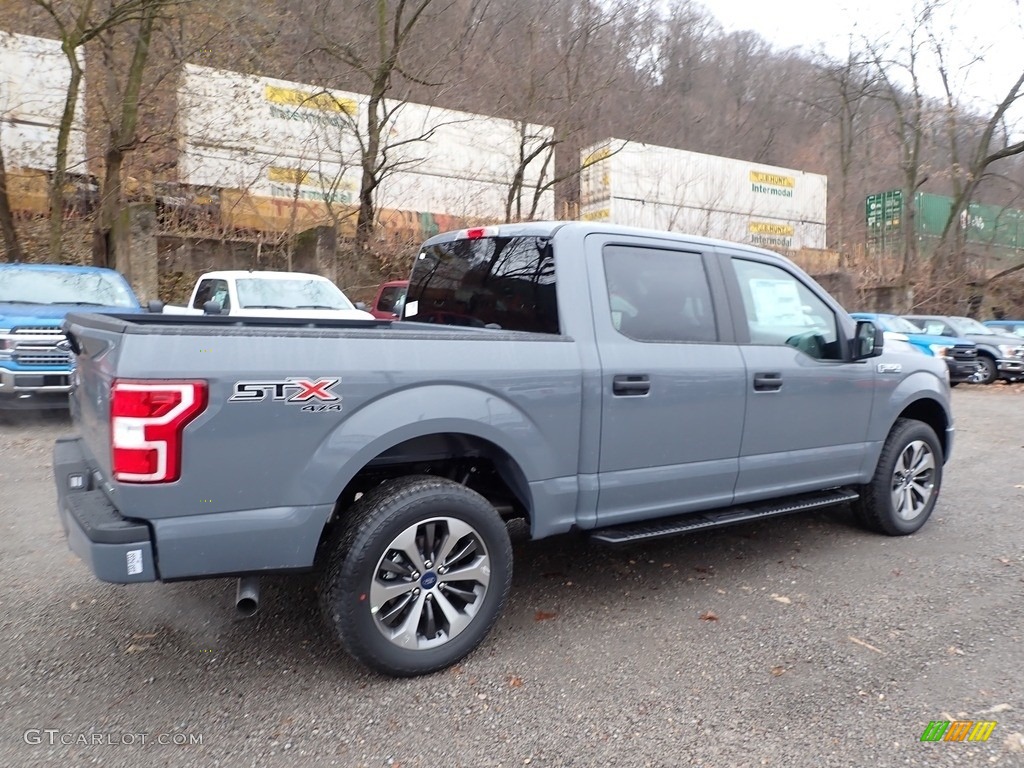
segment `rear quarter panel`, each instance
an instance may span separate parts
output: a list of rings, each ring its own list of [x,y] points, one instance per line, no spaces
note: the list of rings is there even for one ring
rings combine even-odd
[[[83,430],[96,457],[106,456],[109,429],[103,422],[110,409],[103,403],[112,377],[202,379],[209,382],[209,407],[185,429],[181,480],[175,483],[149,486],[114,483],[111,492],[125,515],[154,520],[185,515],[267,508],[332,504],[351,477],[372,457],[407,438],[455,430],[490,440],[513,457],[530,483],[575,475],[578,467],[581,375],[574,342],[564,337],[541,337],[530,334],[421,332],[393,330],[274,333],[218,328],[216,332],[126,333],[119,344],[81,368],[85,384],[76,395]],[[341,397],[342,412],[304,412],[298,402],[229,402],[237,381],[277,381],[290,377],[341,379],[334,389]],[[109,478],[109,462],[100,461]]]

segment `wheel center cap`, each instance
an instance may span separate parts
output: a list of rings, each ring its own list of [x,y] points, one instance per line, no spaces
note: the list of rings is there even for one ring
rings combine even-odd
[[[437,575],[433,571],[429,571],[422,576],[420,581],[422,588],[428,590],[433,588],[436,586],[438,579]]]

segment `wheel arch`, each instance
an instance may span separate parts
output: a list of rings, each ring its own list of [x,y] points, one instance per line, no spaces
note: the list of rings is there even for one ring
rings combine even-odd
[[[932,428],[935,433],[943,452],[943,462],[947,462],[951,447],[949,428],[951,424],[951,419],[946,408],[935,399],[926,397],[914,401],[905,406],[896,419],[911,419],[923,422]]]

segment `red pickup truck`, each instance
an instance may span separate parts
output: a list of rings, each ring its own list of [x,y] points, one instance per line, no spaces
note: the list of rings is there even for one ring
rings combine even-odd
[[[374,317],[380,319],[394,320],[399,318],[408,287],[408,280],[397,280],[383,283],[379,286],[378,292],[369,310]]]

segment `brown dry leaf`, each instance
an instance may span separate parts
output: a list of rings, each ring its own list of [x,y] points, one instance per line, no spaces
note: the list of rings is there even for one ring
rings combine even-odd
[[[150,647],[146,645],[139,646],[139,645],[132,644],[126,649],[125,653],[138,653],[148,649]]]
[[[705,621],[718,621],[719,617],[711,611],[706,611],[699,616],[700,620]]]
[[[158,636],[157,633],[149,633],[145,634],[137,633],[132,636],[132,640],[147,640],[156,638]]]
[[[1008,558],[1004,557],[999,557],[998,556],[997,561],[1006,566],[1012,565],[1012,561]]]
[[[947,649],[947,653],[951,655],[962,655],[960,656],[966,655],[964,651],[954,646],[952,646]]]
[[[786,670],[784,666],[775,666],[771,668],[771,674],[774,676],[780,676],[784,674]]]
[[[509,679],[509,683],[510,687],[517,688],[523,686],[523,681],[521,677],[512,675]]]
[[[1004,740],[1004,745],[1010,752],[1024,752],[1024,734],[1017,732],[1011,734]]]
[[[555,612],[550,612],[539,610],[535,614],[535,621],[544,621],[556,618],[558,614]]]
[[[771,596],[774,600],[784,604],[791,604],[791,599],[785,596],[781,596],[773,593]]]

